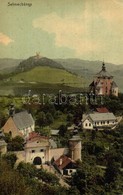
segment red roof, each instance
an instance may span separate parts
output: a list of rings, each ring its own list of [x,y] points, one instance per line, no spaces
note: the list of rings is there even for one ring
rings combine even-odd
[[[102,107],[100,108],[96,108],[96,111],[100,113],[108,113],[109,112],[107,108],[106,107]]]
[[[32,132],[31,133],[30,131],[29,136],[27,140],[32,140],[36,138],[48,139],[48,137],[42,136],[38,133],[34,131]]]
[[[70,162],[75,163],[72,159],[64,155],[63,155],[57,159],[54,163],[58,166],[59,169],[62,169],[66,167]]]

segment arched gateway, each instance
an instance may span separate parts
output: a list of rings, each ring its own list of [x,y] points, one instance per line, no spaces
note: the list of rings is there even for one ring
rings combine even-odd
[[[33,161],[33,164],[36,165],[41,165],[42,163],[42,161],[40,157],[35,157]]]

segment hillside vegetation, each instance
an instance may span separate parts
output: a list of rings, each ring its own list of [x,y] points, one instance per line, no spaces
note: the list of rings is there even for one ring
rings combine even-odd
[[[71,73],[63,69],[52,68],[47,66],[44,66],[40,67],[36,67],[28,71],[16,74],[16,75],[11,78],[12,82],[16,82],[16,83],[20,82],[29,83],[27,82],[36,83],[41,83],[58,84],[64,84],[70,86],[78,86],[76,87],[82,86],[83,80],[82,78]]]

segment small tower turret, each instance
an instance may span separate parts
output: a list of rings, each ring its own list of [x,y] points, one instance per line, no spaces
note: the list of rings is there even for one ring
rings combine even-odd
[[[72,160],[76,161],[77,160],[81,160],[81,148],[82,150],[81,140],[80,136],[76,135],[75,135],[70,139],[69,140],[69,145],[70,155],[72,159]]]

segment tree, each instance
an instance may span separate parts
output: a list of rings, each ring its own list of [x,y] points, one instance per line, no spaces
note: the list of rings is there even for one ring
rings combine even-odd
[[[39,112],[37,118],[36,123],[37,121],[37,125],[39,125],[41,127],[45,126],[47,123],[46,114],[43,112]]]
[[[37,173],[37,168],[32,164],[28,163],[20,162],[17,167],[17,169],[19,172],[20,173],[25,177],[27,178],[27,179],[36,177]]]
[[[67,116],[67,121],[72,122],[73,122],[73,114],[69,113]]]
[[[23,150],[24,144],[24,139],[22,137],[18,136],[17,136],[13,138],[11,138],[13,139],[8,142],[8,146],[6,147],[8,147],[8,151],[19,151]]]
[[[59,134],[60,136],[64,136],[67,131],[67,127],[65,125],[61,125],[59,128]]]
[[[17,158],[16,154],[12,153],[8,153],[3,155],[3,159],[13,168],[17,160]]]
[[[6,161],[5,159],[0,161],[0,194],[3,195],[23,195],[21,194],[26,195],[31,195],[31,188],[27,185],[26,184],[26,183],[23,177],[17,172],[11,168],[11,167],[10,165],[9,167],[8,160]]]
[[[116,161],[109,161],[106,169],[105,176],[105,183],[109,184],[115,182],[116,178],[117,180],[118,175],[120,172],[120,164],[115,162]]]
[[[49,125],[53,123],[54,119],[51,113],[48,112],[46,115],[47,125]]]
[[[39,169],[38,172],[37,176],[39,180],[40,179],[43,181],[47,183],[49,183],[53,185],[59,185],[59,178],[54,174],[50,172],[45,171],[47,170]]]

